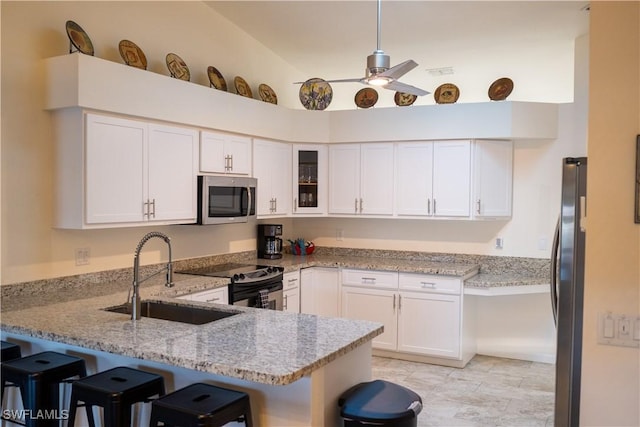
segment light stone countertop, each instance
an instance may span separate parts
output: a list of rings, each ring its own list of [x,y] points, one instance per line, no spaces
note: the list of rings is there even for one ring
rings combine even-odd
[[[382,324],[370,322],[223,305],[180,300],[178,304],[200,306],[227,311],[236,311],[240,314],[202,325],[193,325],[143,317],[137,321],[131,321],[129,315],[108,312],[101,309],[123,303],[127,297],[127,291],[106,295],[55,302],[55,295],[48,295],[52,303],[2,312],[2,331],[44,339],[96,350],[272,385],[284,385],[292,383],[382,333]],[[164,295],[192,288],[191,279],[180,281],[185,275],[176,275],[176,286],[169,290],[161,285],[142,287],[141,294],[144,300],[177,301]]]

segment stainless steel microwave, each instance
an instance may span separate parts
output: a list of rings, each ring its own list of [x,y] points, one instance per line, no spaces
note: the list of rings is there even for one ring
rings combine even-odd
[[[243,223],[256,218],[256,196],[257,178],[202,175],[198,177],[198,223],[203,225],[214,224]]]

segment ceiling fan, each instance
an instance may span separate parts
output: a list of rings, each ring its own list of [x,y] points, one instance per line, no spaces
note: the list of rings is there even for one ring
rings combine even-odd
[[[418,65],[414,60],[408,60],[390,68],[390,57],[383,52],[380,47],[381,43],[381,0],[377,0],[377,47],[375,51],[367,57],[367,63],[366,74],[364,78],[358,78],[329,80],[326,82],[359,82],[368,85],[374,86],[418,96],[426,95],[431,93],[414,86],[399,82],[398,79]]]

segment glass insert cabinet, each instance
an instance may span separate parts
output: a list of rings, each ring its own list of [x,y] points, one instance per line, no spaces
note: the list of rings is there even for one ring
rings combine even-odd
[[[327,175],[328,171],[327,154],[327,147],[320,145],[296,144],[293,148],[294,167],[293,172],[294,183],[293,192],[294,202],[293,214],[315,214],[327,212]]]

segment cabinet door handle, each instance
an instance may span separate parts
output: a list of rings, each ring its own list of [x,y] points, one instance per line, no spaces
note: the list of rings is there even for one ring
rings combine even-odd
[[[230,165],[229,170],[232,171],[233,171],[233,155],[231,155],[233,154],[229,155]]]
[[[401,309],[401,295],[398,295],[398,310],[400,313]]]
[[[149,201],[147,198],[147,201],[143,203],[143,217],[149,217]]]
[[[436,283],[432,282],[420,282],[422,286],[421,287],[426,289],[427,288],[433,289],[436,288]]]
[[[152,206],[153,209],[152,210],[150,214],[154,219],[155,217],[155,213],[156,207],[155,202],[155,198],[151,200],[150,207]]]
[[[364,199],[360,198],[360,213],[362,213],[363,209],[363,200]]]
[[[427,214],[430,215],[431,213],[431,200],[432,199],[428,198],[427,209]]]
[[[288,307],[287,300],[288,302],[288,295],[284,295],[283,302],[283,308],[285,311]]]
[[[358,213],[358,200],[356,197],[355,201],[354,212],[357,213]]]
[[[277,198],[274,198],[274,213],[278,212],[277,211]]]
[[[477,207],[476,210],[477,214],[481,214],[481,201],[479,198],[476,203],[477,203]]]
[[[394,294],[393,297],[393,310],[395,313],[396,307],[396,294]]]
[[[436,200],[434,197],[433,202],[433,213],[435,216],[436,212]]]
[[[294,208],[294,212],[297,212],[297,198],[294,198],[294,205],[293,203]]]

